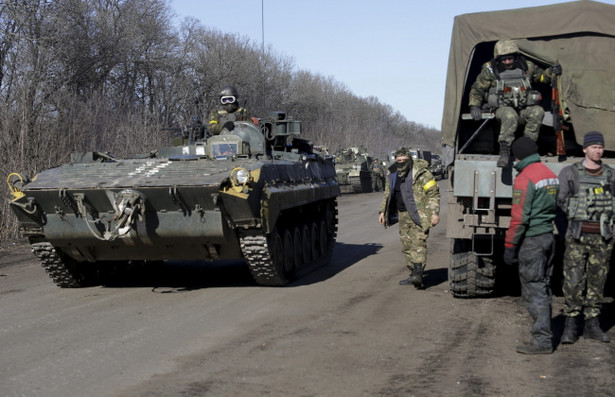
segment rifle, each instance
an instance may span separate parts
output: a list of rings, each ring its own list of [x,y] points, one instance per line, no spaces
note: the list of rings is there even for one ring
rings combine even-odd
[[[561,126],[561,122],[562,112],[559,94],[558,83],[558,77],[554,72],[551,77],[552,94],[551,97],[551,104],[553,119],[553,127],[556,137],[556,153],[559,157],[560,162],[566,159],[566,151],[565,147],[564,134]],[[556,64],[558,63],[556,59]]]

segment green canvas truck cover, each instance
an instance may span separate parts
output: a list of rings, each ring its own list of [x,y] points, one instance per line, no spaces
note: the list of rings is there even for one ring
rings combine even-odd
[[[476,46],[481,43],[495,42],[502,39],[512,39],[517,43],[522,53],[529,57],[550,64],[556,60],[562,65],[564,72],[561,77],[560,95],[563,106],[575,128],[577,143],[582,139],[582,134],[593,129],[604,133],[606,150],[615,150],[615,6],[593,1],[584,0],[537,7],[533,7],[491,12],[484,12],[458,15],[454,20],[448,66],[442,124],[443,156],[447,165],[452,161],[452,151],[455,146],[456,135],[462,113],[468,113],[467,98],[463,98],[467,86],[472,85],[476,77],[468,74]]]

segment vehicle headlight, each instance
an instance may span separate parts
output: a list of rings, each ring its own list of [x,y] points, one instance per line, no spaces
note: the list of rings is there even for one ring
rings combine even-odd
[[[247,169],[239,167],[237,167],[231,171],[231,179],[234,185],[245,185],[250,179],[250,173]]]

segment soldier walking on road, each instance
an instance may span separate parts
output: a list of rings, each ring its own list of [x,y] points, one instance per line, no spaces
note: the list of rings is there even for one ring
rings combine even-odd
[[[566,247],[563,266],[564,277],[563,292],[565,300],[564,314],[565,318],[565,326],[561,341],[565,344],[572,344],[578,339],[577,318],[582,312],[585,320],[584,337],[608,343],[611,339],[600,329],[599,318],[606,280],[609,269],[609,263],[614,244],[613,193],[615,186],[615,171],[601,160],[604,150],[604,138],[601,132],[592,131],[585,134],[583,148],[586,157],[581,162],[568,166],[561,170],[559,176],[561,187],[558,198],[558,205],[567,218],[567,230],[565,234]]]
[[[400,281],[401,285],[413,285],[418,289],[423,288],[423,271],[426,264],[427,248],[427,240],[430,228],[436,226],[439,222],[440,196],[437,184],[429,170],[427,161],[420,159],[412,159],[409,148],[401,147],[395,151],[395,163],[389,167],[390,172],[386,181],[383,200],[379,212],[379,223],[387,227],[399,222],[399,230],[402,247],[402,251],[407,258],[407,265],[411,273],[408,279]]]
[[[513,183],[513,196],[510,225],[505,237],[504,263],[511,265],[518,263],[522,297],[524,303],[534,322],[531,332],[532,338],[530,342],[517,347],[517,352],[525,354],[549,354],[553,352],[551,322],[551,299],[550,278],[552,274],[552,263],[554,240],[553,227],[557,206],[557,197],[559,184],[557,176],[547,167],[541,163],[536,143],[530,138],[524,136],[515,141],[512,147],[513,154],[519,161],[514,166],[519,172]]]
[[[545,110],[539,105],[540,93],[532,90],[531,82],[550,83],[552,74],[558,75],[562,74],[562,67],[557,63],[544,70],[520,54],[517,44],[511,40],[500,40],[495,45],[493,59],[483,65],[481,71],[471,89],[469,96],[469,102],[472,118],[479,121],[482,117],[482,103],[487,100],[488,111],[495,109],[495,116],[500,124],[500,133],[498,139],[500,150],[497,166],[503,168],[509,167],[510,147],[515,138],[515,133],[519,124],[525,124],[524,135],[530,137],[534,142],[538,138]]]

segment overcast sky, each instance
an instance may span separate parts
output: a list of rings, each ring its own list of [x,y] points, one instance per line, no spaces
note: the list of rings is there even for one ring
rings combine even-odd
[[[187,16],[195,17],[205,26],[245,37],[262,46],[263,42],[276,53],[294,58],[296,68],[333,78],[361,97],[375,96],[383,103],[388,104],[412,121],[440,129],[443,109],[446,72],[451,34],[454,16],[462,14],[561,3],[565,1],[517,0],[506,3],[489,0],[386,0],[380,1],[350,0],[169,0],[178,21]],[[602,2],[615,5],[615,0]]]

